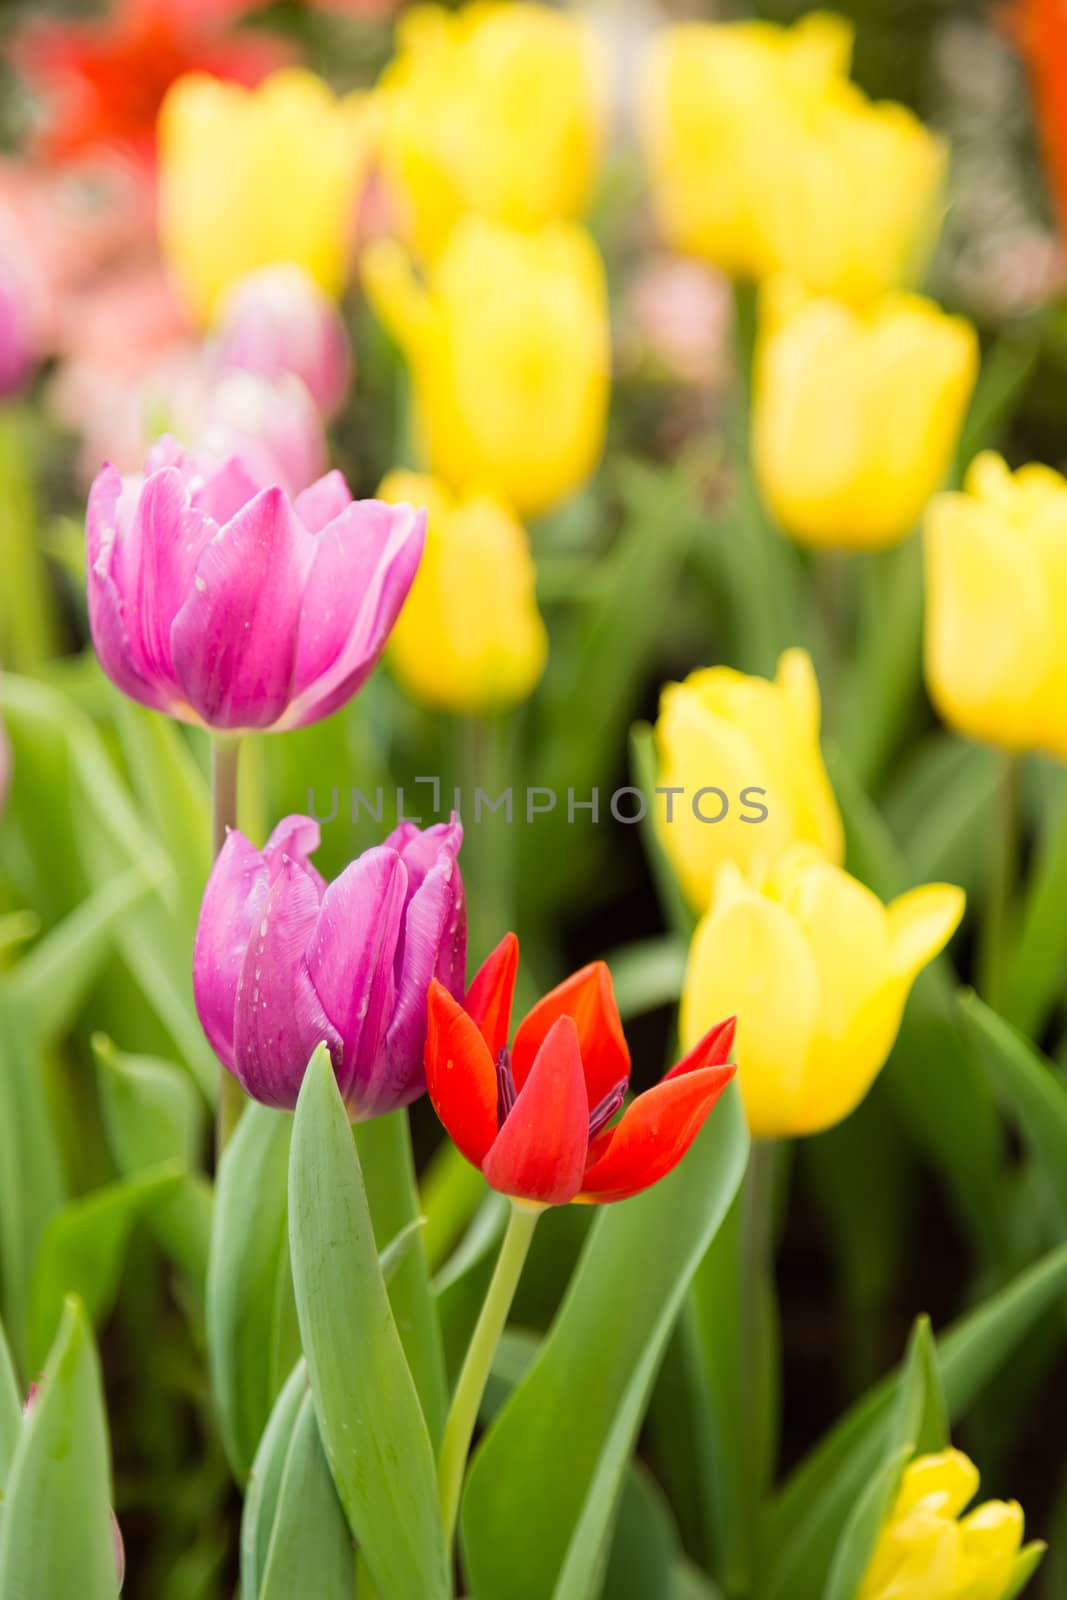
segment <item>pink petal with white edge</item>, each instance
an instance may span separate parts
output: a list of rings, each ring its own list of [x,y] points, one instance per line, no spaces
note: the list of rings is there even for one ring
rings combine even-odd
[[[317,480],[299,494],[294,502],[294,510],[308,531],[317,534],[345,511],[352,502],[352,496],[343,474],[335,470]]]

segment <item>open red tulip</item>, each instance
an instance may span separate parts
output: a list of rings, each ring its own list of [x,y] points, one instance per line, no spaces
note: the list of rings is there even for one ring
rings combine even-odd
[[[548,993],[525,1017],[508,1049],[511,1007],[518,962],[518,938],[509,933],[478,972],[461,1007],[439,982],[430,984],[425,1064],[429,1093],[439,1117],[464,1157],[481,1170],[490,1186],[512,1197],[541,1205],[622,1200],[642,1191],[668,1174],[684,1156],[736,1068],[727,1062],[735,1031],[734,1017],[718,1024],[652,1089],[635,1097],[617,1121],[629,1084],[630,1058],[606,964],[594,961]]]

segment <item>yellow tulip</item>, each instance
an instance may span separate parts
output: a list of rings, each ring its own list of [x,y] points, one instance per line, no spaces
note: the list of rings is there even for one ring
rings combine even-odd
[[[907,1595],[908,1600],[1002,1600],[1012,1589],[1019,1571],[1025,1517],[1017,1502],[988,1501],[965,1516],[961,1515],[978,1490],[979,1473],[968,1457],[955,1449],[914,1459],[905,1470],[894,1506],[879,1536],[856,1600],[896,1600]]]
[[[754,374],[753,459],[760,492],[784,529],[802,544],[848,549],[879,548],[897,542],[913,530],[931,495],[943,485],[978,371],[978,340],[970,323],[915,295],[888,295],[867,311],[856,311],[833,299],[809,296],[792,280],[774,279],[764,285]]]
[[[429,258],[438,252],[459,215],[468,211],[520,228],[579,215],[586,206],[601,153],[606,117],[602,66],[591,29],[574,17],[540,4],[473,3],[451,12],[438,5],[417,5],[398,22],[398,53],[380,81],[381,147],[385,172],[405,211],[408,236],[419,253]]]
[[[417,429],[430,470],[460,491],[474,483],[508,502],[523,516],[539,513],[582,485],[595,469],[603,444],[610,380],[610,339],[604,269],[592,239],[577,225],[560,223],[528,235],[469,215],[459,221],[422,287],[416,279],[408,256],[394,240],[379,240],[364,251],[364,283],[376,311],[402,347],[412,372]]]
[[[681,794],[660,796],[655,813],[660,841],[689,900],[698,911],[708,906],[716,871],[724,861],[733,861],[746,871],[779,855],[788,846],[799,841],[814,843],[832,861],[843,857],[843,829],[819,746],[820,704],[818,687],[808,654],[795,648],[782,655],[774,682],[723,667],[704,669],[663,690],[656,730],[660,789],[678,788]],[[721,821],[713,820],[724,808],[714,793],[698,800],[701,789],[719,790],[729,805]]]
[[[944,947],[960,921],[965,901],[961,890],[944,884],[914,889],[886,906],[868,889],[809,845],[795,845],[785,852],[767,874],[746,879],[731,861],[718,870],[710,909],[699,924],[692,941],[682,997],[681,1030],[686,1048],[692,1047],[723,1010],[738,1012],[738,1080],[750,1129],[756,1136],[783,1137],[818,1133],[843,1119],[859,1104],[882,1067],[895,1040],[910,987],[918,972]]]
[[[946,162],[946,146],[901,105],[872,103],[846,79],[852,32],[842,20],[816,12],[788,29],[760,23],[682,24],[664,29],[652,46],[642,95],[644,139],[661,226],[670,243],[744,279],[785,271],[815,290],[861,304],[916,278],[936,236]]]
[[[192,311],[206,323],[211,320],[230,286],[254,269],[286,261],[298,264],[329,294],[337,297],[344,287],[357,198],[367,166],[370,139],[366,98],[354,94],[339,100],[324,82],[306,70],[288,69],[274,74],[252,89],[197,73],[178,80],[169,92],[159,116],[159,199],[161,236],[165,257]]]
[[[962,493],[945,493],[931,503],[926,524],[926,677],[930,695],[944,719],[960,732],[1010,750],[1036,750],[1067,759],[1067,481],[1047,467],[1031,464],[1012,474],[1001,458],[987,452],[972,462]]]
[[[767,208],[789,160],[789,147],[797,126],[848,68],[852,42],[851,26],[836,17],[815,12],[787,29],[766,22],[677,24],[659,30],[650,47],[641,98],[643,140],[653,183],[653,196],[663,233],[675,248],[699,256],[737,277],[758,277],[768,269]]]
[[[535,599],[536,574],[525,530],[507,507],[490,496],[476,495],[457,501],[443,485],[424,475],[399,471],[388,475],[379,492],[382,499],[425,507],[428,513],[426,546],[416,579],[390,639],[387,661],[407,691],[424,706],[480,716],[512,706],[531,693],[543,671],[547,653],[547,635]]]

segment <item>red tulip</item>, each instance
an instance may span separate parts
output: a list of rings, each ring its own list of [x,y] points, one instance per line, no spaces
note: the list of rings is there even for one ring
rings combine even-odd
[[[490,1186],[514,1198],[541,1205],[622,1200],[644,1190],[668,1174],[684,1156],[736,1068],[726,1064],[734,1037],[735,1018],[719,1023],[656,1087],[635,1097],[617,1121],[629,1084],[630,1058],[606,965],[598,961],[580,970],[538,1002],[519,1025],[512,1048],[507,1044],[518,957],[518,939],[509,933],[477,973],[462,1007],[439,982],[430,983],[426,1070],[429,1093],[441,1121],[463,1155],[481,1170]]]
[[[1028,65],[1044,163],[1059,215],[1062,235],[1067,239],[1067,3],[1063,0],[1016,0],[1015,8],[1009,15],[1011,27]]]

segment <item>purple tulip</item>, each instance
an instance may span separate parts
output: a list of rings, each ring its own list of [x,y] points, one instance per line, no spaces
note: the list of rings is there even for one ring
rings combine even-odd
[[[30,329],[29,307],[18,276],[5,262],[0,262],[0,398],[13,394],[22,387],[29,375],[34,361],[34,352]]]
[[[423,1093],[427,989],[434,977],[459,1001],[464,994],[467,932],[463,887],[457,859],[463,833],[458,819],[422,830],[403,822],[382,845],[365,852],[328,885],[307,859],[319,844],[319,825],[305,816],[292,816],[279,823],[261,853],[238,831],[230,831],[206,886],[194,948],[194,991],[200,1020],[216,1054],[253,1099],[292,1109],[311,1053],[322,1040],[329,1046],[340,1090],[354,1120],[363,1120],[408,1104]]]
[[[206,474],[172,439],[164,438],[149,453],[146,474],[123,478],[109,465],[99,473],[90,491],[87,530],[89,619],[95,648],[106,674],[132,699],[181,719],[225,730],[294,728],[334,712],[356,692],[374,667],[411,586],[424,545],[425,513],[373,500],[353,502],[342,475],[331,472],[291,501],[279,486],[260,489],[238,457]]]
[[[218,357],[224,367],[241,368],[274,380],[288,373],[301,379],[319,411],[328,418],[342,406],[350,382],[350,350],[346,326],[334,303],[325,296],[308,274],[291,262],[264,267],[241,280],[228,296],[218,334]]]

